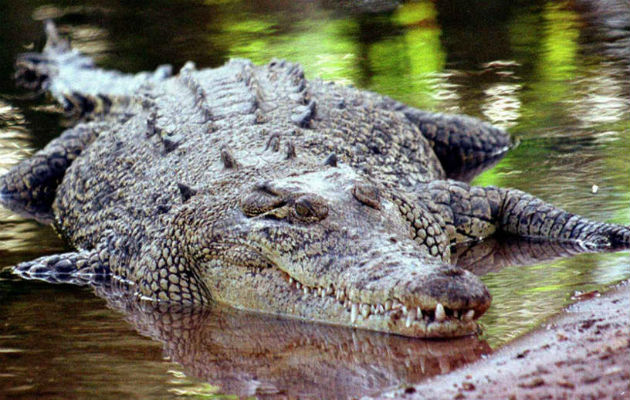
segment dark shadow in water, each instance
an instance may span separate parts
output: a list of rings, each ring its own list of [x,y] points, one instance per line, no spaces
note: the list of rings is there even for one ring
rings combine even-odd
[[[579,12],[584,23],[583,29],[580,30],[580,41],[585,44],[587,51],[604,54],[608,57],[621,62],[628,66],[630,62],[630,3],[626,0],[607,0],[601,1],[579,0],[572,0],[569,5]],[[626,68],[626,76],[630,74],[630,68]]]
[[[322,0],[320,2],[323,8],[329,9],[341,12],[346,15],[380,13],[393,12],[403,1],[391,0],[364,0],[360,1],[352,0]]]
[[[464,0],[443,0],[435,3],[438,22],[442,30],[442,44],[449,59],[449,64],[458,59],[458,68],[467,69],[478,69],[482,63],[504,59],[511,51],[509,39],[509,20],[519,6],[518,2],[511,0],[470,1]],[[466,65],[461,65],[462,61]]]

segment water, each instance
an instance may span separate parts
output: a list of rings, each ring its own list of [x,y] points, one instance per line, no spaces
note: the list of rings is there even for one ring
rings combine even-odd
[[[545,1],[524,4],[508,1],[486,2],[486,9],[473,12],[452,1],[421,1],[367,15],[349,7],[333,8],[334,2],[292,1],[179,1],[139,2],[92,2],[88,8],[66,0],[53,2],[0,0],[0,174],[59,135],[66,123],[45,98],[30,99],[11,82],[12,63],[18,53],[41,45],[42,18],[55,18],[77,48],[93,56],[101,66],[130,72],[153,69],[159,64],[172,63],[177,69],[191,58],[201,67],[219,66],[231,57],[247,57],[260,64],[274,57],[302,62],[309,77],[321,77],[377,91],[422,108],[474,115],[509,129],[522,143],[503,160],[474,180],[476,184],[521,188],[568,210],[596,219],[630,225],[630,76],[628,56],[602,29],[593,16],[569,2]],[[598,289],[630,277],[628,252],[533,260],[532,254],[562,254],[571,250],[503,243],[504,250],[460,249],[462,264],[474,260],[493,296],[493,306],[482,319],[484,335],[455,342],[429,342],[259,317],[216,308],[209,310],[153,310],[116,299],[102,300],[86,288],[20,281],[5,272],[0,275],[0,398],[216,398],[220,394],[334,397],[354,396],[445,372],[481,356],[540,325],[544,319],[562,309],[576,292]],[[44,255],[66,251],[67,247],[49,228],[0,208],[0,269]],[[502,261],[498,255],[507,254],[513,259]],[[525,246],[530,250],[517,261]]]

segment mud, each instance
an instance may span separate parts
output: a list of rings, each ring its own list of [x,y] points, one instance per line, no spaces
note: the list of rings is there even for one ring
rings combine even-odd
[[[582,296],[582,300],[571,306],[536,330],[502,348],[491,356],[445,375],[434,378],[415,386],[395,389],[385,392],[377,398],[384,399],[398,398],[405,399],[603,399],[630,399],[630,285],[626,281],[603,294],[593,293]]]

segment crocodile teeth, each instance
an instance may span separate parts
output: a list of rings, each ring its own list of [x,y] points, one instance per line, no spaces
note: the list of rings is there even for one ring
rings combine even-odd
[[[350,308],[351,316],[351,323],[356,323],[359,315],[366,319],[371,315],[382,315],[391,311],[389,318],[398,318],[402,315],[397,311],[400,310],[405,320],[405,324],[407,328],[411,327],[414,321],[424,321],[429,324],[433,320],[437,322],[441,322],[445,321],[447,317],[445,309],[441,303],[437,303],[433,316],[424,314],[420,306],[414,307],[409,307],[397,301],[387,300],[383,303],[371,304],[352,303],[346,296],[344,289],[335,290],[330,284],[328,287],[311,287],[301,284],[300,282],[289,276],[289,282],[306,295],[312,295],[324,298],[327,296],[333,296],[342,304],[345,309]],[[465,312],[458,310],[453,310],[453,317],[468,322],[472,321],[475,315],[475,311],[471,309]]]
[[[361,315],[365,318],[367,318],[370,314],[370,306],[366,304],[362,304],[361,307]]]
[[[435,319],[440,322],[444,321],[446,317],[446,314],[443,305],[440,303],[438,303],[435,309]]]
[[[409,328],[414,320],[416,319],[416,308],[409,310],[406,320],[406,327]]]
[[[351,310],[351,323],[355,323],[357,319],[358,313],[358,306],[356,303],[352,303]]]

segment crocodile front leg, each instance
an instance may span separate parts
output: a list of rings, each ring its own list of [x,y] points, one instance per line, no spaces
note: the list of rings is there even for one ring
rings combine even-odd
[[[419,198],[431,211],[441,215],[452,242],[459,242],[482,239],[500,231],[524,237],[580,242],[584,246],[597,248],[610,247],[630,247],[630,228],[622,226],[592,221],[578,215],[573,214],[556,207],[532,195],[516,189],[505,189],[494,187],[475,187],[456,181],[446,180],[432,182],[419,186],[415,192]]]

